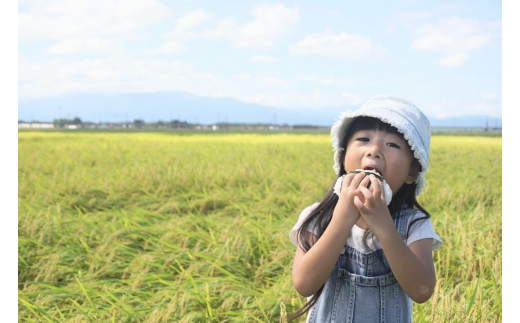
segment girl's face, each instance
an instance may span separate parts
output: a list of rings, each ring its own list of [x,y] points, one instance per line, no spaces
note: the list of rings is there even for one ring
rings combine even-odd
[[[391,189],[394,196],[404,183],[411,184],[415,181],[417,175],[416,172],[412,172],[413,155],[406,141],[398,135],[384,131],[378,130],[361,130],[354,133],[350,138],[347,144],[346,153],[344,161],[344,167],[347,172],[353,171],[356,169],[365,169],[369,167],[377,169]]]

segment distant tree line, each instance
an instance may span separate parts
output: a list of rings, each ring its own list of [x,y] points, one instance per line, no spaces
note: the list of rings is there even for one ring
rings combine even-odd
[[[80,118],[77,117],[73,119],[54,119],[53,122],[54,126],[60,128],[64,128],[66,124],[67,125],[72,125],[72,124],[80,126],[83,125],[83,124]]]
[[[155,122],[146,122],[142,119],[137,119],[127,122],[95,122],[83,121],[78,117],[71,119],[62,118],[58,119],[54,119],[52,123],[55,128],[76,129],[80,128],[93,129],[176,129],[199,130],[261,130],[273,130],[277,131],[284,130],[327,130],[331,127],[317,126],[308,124],[296,125],[281,124],[259,123],[238,123],[220,122],[209,124],[189,123],[186,121],[175,120],[167,121],[159,120]],[[19,119],[19,124],[25,122]]]
[[[109,125],[119,127],[123,127],[123,126],[140,129],[147,128],[165,128],[184,129],[188,129],[193,128],[197,125],[191,124],[185,121],[176,120],[168,121],[164,121],[160,120],[156,122],[151,122],[145,123],[145,121],[141,119],[136,119],[132,122],[101,122],[97,123],[91,122],[84,122],[78,117],[71,119],[67,119],[63,118],[59,119],[54,119],[52,123],[58,128],[64,128],[68,125],[75,125],[79,127],[87,127],[99,125]]]
[[[135,119],[133,122],[134,127],[139,129],[146,128],[164,128],[183,129],[187,129],[194,128],[196,124],[191,124],[185,121],[176,120],[168,121],[164,121],[160,120],[156,122],[152,122],[146,123],[141,119]]]

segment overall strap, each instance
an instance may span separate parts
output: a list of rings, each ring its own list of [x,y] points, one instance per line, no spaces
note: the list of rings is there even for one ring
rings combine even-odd
[[[403,207],[396,215],[394,222],[396,229],[404,241],[406,242],[407,227],[408,221],[408,217],[411,216],[410,212],[408,211],[409,209],[405,206],[403,206]]]

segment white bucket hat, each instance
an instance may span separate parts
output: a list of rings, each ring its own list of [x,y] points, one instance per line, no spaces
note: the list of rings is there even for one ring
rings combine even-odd
[[[331,129],[332,142],[334,154],[334,170],[338,176],[341,168],[340,153],[344,148],[340,147],[340,142],[345,135],[353,119],[360,116],[365,116],[377,118],[394,127],[404,136],[411,148],[414,156],[419,162],[422,168],[415,181],[417,185],[415,195],[419,196],[423,189],[425,184],[425,176],[428,166],[431,133],[430,124],[426,116],[412,103],[398,97],[386,95],[380,95],[371,99],[362,105],[360,109],[353,111],[346,111],[341,114],[334,124]]]

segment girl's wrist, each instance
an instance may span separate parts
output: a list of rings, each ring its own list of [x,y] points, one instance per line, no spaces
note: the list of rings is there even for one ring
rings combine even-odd
[[[385,225],[381,226],[379,231],[375,231],[371,230],[373,233],[378,239],[381,244],[383,240],[384,241],[394,238],[396,234],[399,236],[399,234],[393,222],[390,217],[387,218],[383,218],[383,219],[387,220]]]
[[[336,208],[342,214],[346,217],[350,218],[355,217],[357,222],[357,220],[361,217],[361,215],[359,211],[356,206],[352,203],[348,203],[346,199],[352,199],[351,197],[346,194],[345,195],[341,195],[336,205],[334,213],[336,213]]]
[[[331,222],[333,221],[338,225],[346,227],[351,229],[354,224],[359,220],[361,216],[359,212],[359,211],[347,208],[348,207],[341,207],[341,205],[337,205],[333,213],[332,217]]]

